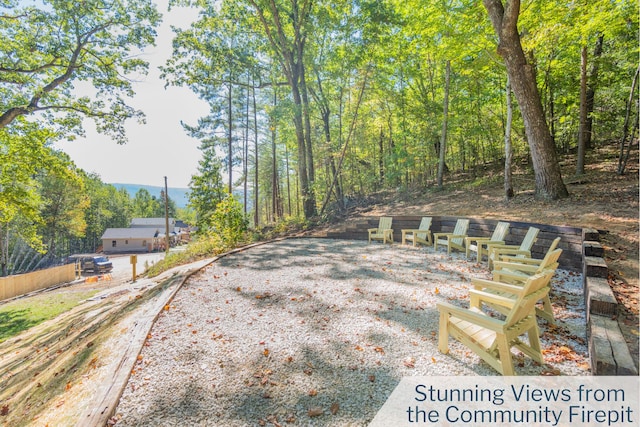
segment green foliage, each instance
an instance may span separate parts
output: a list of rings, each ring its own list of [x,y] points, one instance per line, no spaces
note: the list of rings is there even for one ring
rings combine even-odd
[[[40,213],[43,219],[42,231],[47,249],[47,256],[59,259],[64,254],[57,251],[60,244],[74,237],[80,237],[85,235],[87,225],[85,219],[85,211],[91,204],[85,190],[84,182],[73,164],[67,155],[63,153],[54,153],[47,165],[47,169],[41,172],[38,178],[42,202]]]
[[[210,221],[211,227],[207,232],[207,234],[220,236],[224,245],[228,247],[233,247],[245,237],[244,234],[247,230],[248,222],[244,214],[242,205],[231,194],[227,194],[225,198],[217,204],[215,210],[211,213],[211,217]]]
[[[225,246],[222,237],[216,234],[200,234],[191,242],[187,246],[185,250],[171,252],[163,259],[151,266],[147,271],[148,277],[154,277],[167,270],[174,267],[214,256],[233,248]]]
[[[211,213],[215,210],[218,203],[224,199],[224,184],[220,173],[221,165],[219,160],[216,155],[214,146],[209,144],[203,143],[201,149],[203,153],[203,157],[199,163],[198,174],[192,176],[190,186],[189,200],[190,206],[194,209],[196,217],[196,224],[200,229],[207,230],[212,226],[211,219]]]
[[[126,104],[124,99],[133,95],[131,76],[146,72],[148,64],[132,53],[153,43],[160,16],[151,0],[120,1],[90,0],[79,2],[63,0],[45,0],[38,2],[4,1],[0,7],[0,43],[3,47],[0,53],[0,128],[7,127],[19,117],[40,113],[38,118],[69,138],[82,133],[82,117],[93,118],[98,131],[109,135],[119,142],[126,141],[123,124],[125,120],[135,117],[141,120],[143,115]],[[91,94],[87,96],[78,93]]]

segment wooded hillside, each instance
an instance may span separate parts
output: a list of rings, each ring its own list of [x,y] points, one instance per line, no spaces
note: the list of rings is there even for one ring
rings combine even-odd
[[[347,204],[381,190],[396,192],[457,189],[451,177],[472,173],[481,180],[484,166],[501,169],[505,200],[514,197],[513,173],[521,175],[538,202],[567,198],[567,182],[585,173],[585,163],[599,160],[586,154],[601,146],[616,146],[618,162],[613,174],[625,174],[630,150],[637,150],[638,118],[638,2],[597,0],[586,2],[455,1],[391,0],[322,1],[304,0],[240,0],[213,2],[174,0],[171,5],[198,8],[200,16],[189,28],[176,31],[173,56],[162,69],[166,84],[186,86],[209,104],[210,112],[196,123],[184,123],[185,131],[201,141],[202,159],[191,183],[191,204],[203,228],[227,193],[240,194],[245,213],[256,227],[294,218],[314,221],[345,212]],[[47,0],[27,6],[18,1],[4,2],[0,9],[0,150],[0,264],[3,274],[64,256],[65,252],[95,248],[105,226],[126,226],[128,217],[156,215],[164,202],[145,192],[130,198],[75,167],[68,157],[51,149],[52,141],[82,134],[84,117],[94,120],[98,131],[111,135],[116,143],[125,143],[124,121],[143,118],[144,113],[128,106],[136,73],[144,73],[148,65],[135,54],[153,44],[160,16],[153,2],[91,0],[79,4]],[[561,169],[560,162],[569,153],[576,158],[574,170]],[[92,96],[76,88],[79,83],[92,85]]]

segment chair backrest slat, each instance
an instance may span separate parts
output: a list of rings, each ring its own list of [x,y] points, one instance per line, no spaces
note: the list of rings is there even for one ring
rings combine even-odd
[[[491,238],[492,241],[503,241],[508,233],[510,225],[509,223],[500,221],[496,226],[492,235]]]
[[[381,217],[379,223],[378,230],[380,231],[387,230],[391,229],[392,223],[392,217]]]
[[[528,278],[518,296],[512,309],[505,320],[507,326],[513,325],[530,315],[535,313],[535,304],[548,293],[551,279],[555,272],[553,269],[546,269]]]
[[[521,244],[519,249],[525,251],[530,251],[533,246],[533,245],[537,240],[537,236],[540,230],[538,228],[534,227],[529,227],[529,228]]]
[[[466,235],[469,225],[469,219],[458,219],[455,226],[453,233],[453,234],[458,235]],[[463,238],[454,238],[450,240],[455,244],[462,245],[463,243]]]
[[[416,233],[416,234],[419,238],[426,239],[427,235],[427,233],[430,229],[432,222],[432,217],[423,217],[418,228],[419,230],[423,230],[426,232],[420,233]]]

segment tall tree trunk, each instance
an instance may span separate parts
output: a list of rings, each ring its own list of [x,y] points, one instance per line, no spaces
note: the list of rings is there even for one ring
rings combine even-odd
[[[291,190],[290,175],[289,158],[288,149],[285,143],[285,165],[286,169],[287,191],[287,197],[288,215],[290,216],[292,215],[291,200]]]
[[[306,39],[305,26],[309,19],[311,9],[314,3],[310,0],[291,0],[290,8],[286,12],[289,20],[283,20],[281,11],[275,1],[261,2],[260,6],[257,0],[249,0],[255,9],[259,19],[272,47],[277,54],[290,88],[294,105],[294,122],[298,152],[298,176],[300,196],[302,199],[304,216],[308,219],[316,215],[317,211],[315,196],[311,187],[314,177],[312,149],[310,135],[305,135],[305,120],[303,116],[308,114],[308,100],[305,106],[304,100],[307,96],[304,78],[304,67],[303,63]],[[285,28],[282,23],[290,21],[290,28]],[[310,131],[310,123],[306,125]],[[264,13],[267,8],[269,13]]]
[[[527,61],[522,47],[517,26],[520,8],[520,0],[506,0],[506,6],[499,0],[482,0],[499,40],[497,52],[504,60],[514,93],[522,115],[533,164],[535,179],[535,196],[540,199],[551,200],[568,197],[568,192],[563,182],[556,151],[549,129],[546,123],[533,68]]]
[[[362,100],[363,95],[367,82],[368,72],[364,77],[363,81],[358,97],[353,118],[349,130],[348,134],[343,147],[341,153],[337,169],[337,172],[334,173],[332,182],[327,192],[327,195],[323,203],[320,212],[321,216],[324,212],[330,197],[332,190],[337,183],[339,178],[346,152],[348,146],[354,131],[358,115],[358,113]]]
[[[9,235],[8,226],[4,230],[1,223],[0,225],[0,277],[3,277],[7,275],[8,253],[8,241]]]
[[[233,150],[232,141],[233,143],[232,130],[232,86],[229,82],[228,89],[228,125],[227,123],[228,131],[228,177],[229,181],[228,186],[228,193],[232,194],[233,185],[232,176],[232,168]]]
[[[245,123],[244,135],[243,150],[243,178],[244,214],[246,218],[247,213],[248,197],[248,158],[249,148],[248,150],[249,142],[249,120],[250,122],[249,111],[250,95],[249,88],[247,88],[246,96],[245,117],[246,122]]]
[[[586,97],[587,111],[587,117],[585,133],[585,148],[588,149],[592,147],[593,127],[593,115],[595,104],[595,92],[597,84],[597,80],[599,69],[599,59],[601,56],[603,48],[603,43],[604,35],[601,34],[598,38],[594,49],[592,65],[587,81],[587,93]]]
[[[583,175],[584,173],[585,154],[586,144],[587,108],[587,64],[588,58],[586,45],[583,45],[581,49],[580,86],[580,90],[579,125],[576,170],[576,175]]]
[[[307,88],[305,68],[302,55],[300,51],[298,60],[300,64],[300,89],[302,101],[302,109],[304,125],[304,132],[306,155],[308,179],[307,196],[305,199],[304,212],[307,219],[317,215],[317,210],[315,192],[314,188],[315,174],[312,140],[311,137],[311,130],[308,92]]]
[[[504,138],[505,146],[504,184],[505,198],[509,201],[514,195],[512,180],[512,160],[513,152],[511,142],[511,132],[513,112],[512,104],[511,87],[509,78],[507,75],[506,92],[506,113],[505,134]]]
[[[254,227],[258,228],[260,219],[259,210],[259,163],[258,140],[258,131],[257,110],[257,106],[255,90],[255,82],[254,80],[252,87],[253,110],[254,128],[254,190]]]
[[[439,189],[443,189],[443,180],[445,160],[447,132],[448,116],[449,92],[451,68],[451,61],[447,60],[446,64],[445,79],[445,86],[443,106],[443,118],[442,129],[439,148],[439,157],[437,179],[437,185]]]
[[[617,172],[618,175],[623,175],[625,170],[627,161],[629,156],[630,148],[633,142],[633,138],[638,125],[638,112],[636,112],[636,121],[631,133],[628,150],[627,148],[625,157],[625,151],[626,141],[629,136],[629,125],[631,113],[634,107],[634,104],[637,105],[637,101],[634,96],[637,87],[640,74],[640,65],[636,70],[632,83],[629,97],[627,101],[627,105],[625,118],[623,126],[623,133],[620,144],[620,149]]]
[[[384,169],[384,141],[385,137],[383,128],[380,125],[380,132],[378,144],[378,161],[379,179],[378,183],[381,187],[384,183],[385,172]]]
[[[325,145],[328,152],[328,160],[330,171],[328,174],[331,180],[335,181],[335,194],[339,211],[344,211],[344,204],[342,187],[340,179],[336,179],[337,170],[336,165],[334,147],[334,143],[331,136],[331,122],[330,124],[331,112],[330,105],[324,93],[322,80],[319,73],[316,71],[317,92],[313,91],[311,85],[309,88],[310,93],[314,98],[320,111],[323,125],[323,129],[325,137]],[[324,209],[320,209],[322,214]]]

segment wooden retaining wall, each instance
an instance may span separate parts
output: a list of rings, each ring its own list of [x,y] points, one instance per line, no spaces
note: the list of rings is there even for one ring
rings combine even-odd
[[[583,265],[582,244],[583,240],[581,228],[514,221],[506,221],[510,223],[509,233],[506,237],[506,244],[519,245],[530,226],[540,228],[537,241],[532,248],[532,257],[537,258],[543,258],[552,241],[557,237],[561,237],[559,248],[564,249],[560,259],[560,268],[575,271],[582,271]],[[372,217],[345,227],[343,231],[328,232],[326,237],[360,240],[368,240],[367,228],[377,228],[379,217]],[[496,225],[499,220],[468,218],[470,222],[468,236],[485,237],[490,237]],[[409,215],[405,216],[393,216],[394,242],[401,242],[401,229],[418,228],[422,216]],[[452,232],[459,217],[443,216],[432,216],[431,232]]]
[[[0,277],[0,301],[52,286],[59,284],[73,281],[75,278],[75,264],[68,264],[62,266],[54,267],[29,273],[4,277]]]

